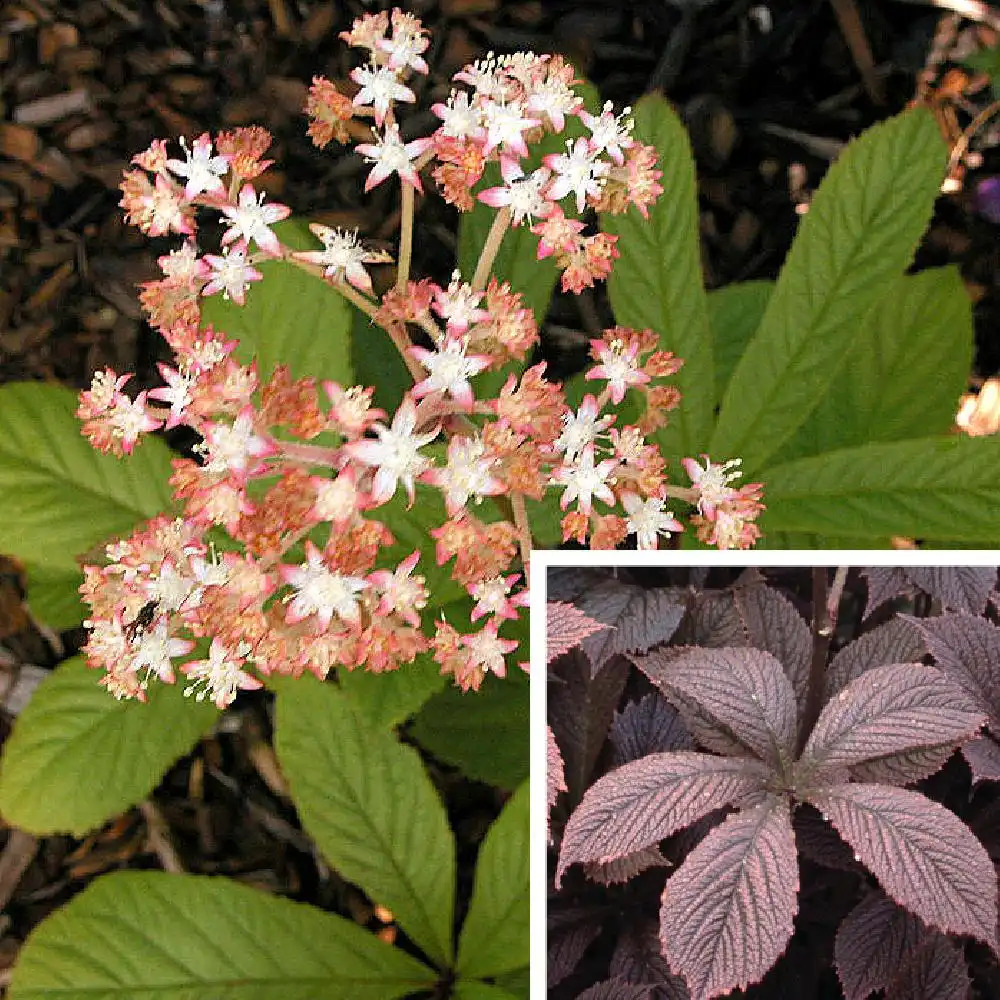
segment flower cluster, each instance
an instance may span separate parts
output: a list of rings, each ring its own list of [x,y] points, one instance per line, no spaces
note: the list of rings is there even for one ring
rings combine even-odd
[[[593,392],[572,407],[543,364],[523,365],[538,338],[535,317],[512,287],[489,274],[505,228],[534,223],[541,256],[555,255],[566,288],[576,291],[607,275],[616,254],[613,241],[565,212],[646,210],[660,192],[653,151],[632,140],[629,115],[587,114],[573,90],[573,70],[557,57],[493,57],[466,67],[455,79],[467,86],[433,109],[443,124],[429,137],[403,142],[395,116],[395,103],[415,100],[406,77],[425,71],[426,37],[417,19],[397,10],[359,18],[344,39],[368,52],[368,61],[351,75],[358,92],[350,99],[326,80],[315,81],[309,100],[310,132],[318,144],[372,134],[356,148],[372,162],[367,188],[397,173],[403,190],[403,217],[395,286],[377,297],[368,268],[391,259],[366,247],[356,234],[313,224],[321,249],[294,252],[273,229],[291,210],[265,199],[253,185],[268,166],[269,135],[258,127],[199,137],[175,159],[160,139],[136,158],[122,185],[126,216],[146,234],[178,233],[184,244],[159,260],[163,277],[143,287],[142,305],[173,351],[174,363],[160,365],[163,386],[129,396],[128,375],[100,371],[79,403],[84,433],[103,452],[130,453],[143,433],[185,425],[199,436],[193,458],[175,458],[171,484],[183,515],[158,518],[106,549],[106,565],[85,567],[84,596],[92,608],[87,656],[116,697],[143,698],[152,679],[173,683],[175,659],[191,693],[223,707],[270,673],[326,675],[333,668],[390,671],[428,655],[465,690],[478,688],[488,672],[503,677],[519,642],[509,634],[527,604],[526,569],[534,539],[529,509],[552,489],[560,491],[563,539],[610,549],[632,537],[639,548],[652,548],[684,528],[667,504],[691,504],[699,538],[722,547],[747,547],[756,539],[761,487],[733,488],[738,463],[685,462],[691,486],[669,484],[660,450],[647,440],[680,400],[666,380],[682,365],[650,331],[612,327],[591,344]],[[236,359],[236,341],[201,321],[201,299],[219,293],[241,305],[266,258],[280,259],[332,285],[387,333],[406,364],[413,383],[392,415],[375,406],[373,388],[292,378],[283,366],[265,373]],[[426,166],[447,199],[466,209],[490,159],[497,159],[504,185],[479,191],[478,198],[500,211],[471,281],[455,271],[447,285],[408,277],[414,194]],[[430,531],[434,561],[451,572],[448,616],[428,583],[430,552],[398,543],[393,531],[403,504],[441,512]],[[523,162],[541,135],[562,132],[572,115],[587,132],[528,174]],[[200,251],[197,213],[213,212],[225,226],[219,254]],[[481,392],[479,375],[515,368],[496,395]],[[638,419],[620,424],[615,411],[629,392],[641,405]],[[456,611],[455,585],[466,595],[465,611]]]

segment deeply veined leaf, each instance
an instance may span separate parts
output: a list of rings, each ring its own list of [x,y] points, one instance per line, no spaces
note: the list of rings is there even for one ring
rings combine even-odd
[[[912,586],[905,569],[900,567],[891,567],[876,566],[862,568],[860,572],[866,583],[868,592],[865,611],[862,617],[867,618],[873,611],[884,603],[912,590]]]
[[[240,306],[217,295],[204,298],[201,303],[201,325],[210,324],[239,341],[234,355],[245,365],[256,358],[262,382],[267,380],[277,365],[286,365],[294,379],[313,377],[318,381],[329,379],[347,387],[356,383],[351,357],[351,344],[355,310],[342,294],[325,281],[284,260],[270,260],[256,265],[264,280],[252,284],[246,293],[244,306]],[[374,328],[370,336],[389,338],[384,331]]]
[[[812,636],[808,625],[790,601],[774,588],[764,585],[735,586],[732,591],[735,606],[746,634],[746,645],[769,652],[779,661],[791,681],[799,708],[804,708],[807,695],[812,648]]]
[[[762,471],[767,509],[759,520],[762,531],[796,531],[884,538],[894,536],[931,537],[941,541],[975,541],[1000,535],[1000,437],[953,437],[870,444],[791,462]]]
[[[847,1000],[867,1000],[872,992],[885,987],[904,963],[912,957],[919,943],[931,934],[916,917],[879,892],[872,892],[845,917],[837,931],[834,948],[835,966]]]
[[[563,760],[553,732],[550,726],[546,726],[547,763],[546,768],[547,799],[546,822],[546,830],[549,843],[553,842],[550,832],[550,819],[551,813],[560,793],[567,790]]]
[[[947,609],[979,615],[984,612],[990,594],[997,585],[997,567],[968,566],[964,567],[905,567],[906,576],[922,590],[941,601]]]
[[[673,974],[662,953],[657,925],[655,921],[630,922],[620,933],[609,967],[611,975],[630,982],[655,986],[656,992],[655,1000],[690,1000],[690,995],[683,979]]]
[[[811,413],[850,355],[864,317],[885,293],[887,283],[902,273],[927,225],[939,190],[947,153],[933,116],[925,109],[912,109],[877,125],[852,142],[822,182],[799,229],[760,324],[730,380],[709,451],[719,457],[742,456],[747,472],[755,476]]]
[[[919,633],[907,620],[895,618],[863,634],[846,645],[831,660],[824,675],[826,701],[868,670],[893,663],[912,663],[920,660],[924,652],[923,643]]]
[[[589,788],[565,827],[555,879],[557,889],[567,868],[577,862],[606,861],[626,856],[656,843],[720,807],[730,805],[763,788],[770,771],[758,762],[745,759],[722,758],[697,752],[654,753],[624,765],[605,775]]]
[[[840,370],[827,393],[783,452],[790,458],[875,441],[892,441],[947,433],[953,424],[959,398],[965,390],[972,361],[972,304],[956,267],[944,267],[899,277],[886,285],[883,295],[861,324],[848,361]]]
[[[997,880],[988,853],[971,832],[953,813],[922,795],[906,789],[874,784],[837,784],[808,793],[805,797],[823,813],[890,897],[931,926],[948,933],[967,934],[996,948],[997,920]]]
[[[696,646],[706,646],[714,648],[743,645],[747,639],[735,604],[732,590],[721,591],[703,591],[695,595],[691,603],[683,634],[678,634],[677,641]]]
[[[223,879],[152,872],[121,872],[102,877],[39,925],[21,949],[10,995],[13,1000],[168,1000],[273,1000],[277,993],[285,1000],[392,1000],[433,986],[436,974],[413,958],[346,919]]]
[[[613,978],[595,983],[586,989],[577,996],[576,1000],[648,1000],[650,990],[646,985],[629,983],[617,978]]]
[[[707,300],[714,355],[715,397],[717,402],[722,399],[730,378],[761,320],[774,287],[774,281],[758,280],[734,283],[708,292]]]
[[[905,775],[906,763],[898,758],[917,752],[918,773],[929,759],[926,752],[936,750],[937,768],[951,754],[957,745],[974,734],[985,720],[985,715],[954,682],[938,669],[917,663],[887,665],[867,671],[841,691],[822,711],[802,753],[800,764],[805,774],[815,774],[816,780],[822,781],[825,773],[865,764],[876,764],[883,769],[902,768]],[[878,773],[870,770],[856,773],[860,780],[887,780],[890,772]],[[910,780],[925,776],[925,772],[915,774]]]
[[[671,969],[685,977],[693,1000],[706,1000],[759,981],[779,958],[791,937],[797,906],[798,872],[794,836],[786,803],[775,798],[762,806],[729,816],[720,826],[710,832],[669,879],[663,892],[661,914],[661,942]]]
[[[0,491],[5,509],[0,521],[0,550],[24,561],[30,576],[79,571],[75,558],[100,543],[130,532],[137,523],[170,510],[172,502],[168,481],[171,472],[169,448],[157,438],[146,438],[131,457],[121,459],[95,451],[82,435],[76,415],[77,395],[62,387],[39,383],[14,383],[0,387]]]
[[[684,592],[676,588],[645,588],[610,578],[593,577],[579,571],[551,574],[547,594],[550,600],[572,601],[579,610],[593,620],[604,624],[608,627],[585,638],[580,642],[580,647],[591,663],[595,673],[615,655],[628,652],[642,652],[671,638],[684,615],[686,606]]]
[[[554,659],[580,643],[586,638],[596,632],[606,629],[608,625],[595,621],[573,605],[565,602],[549,600],[546,604],[546,662],[551,663]]]
[[[692,702],[713,721],[723,735],[737,742],[779,771],[794,758],[797,718],[795,695],[791,682],[779,662],[769,653],[757,649],[721,648],[717,649],[696,649],[671,658],[656,650],[644,656],[631,657],[638,667],[671,698],[680,694],[682,701],[677,704],[686,720],[684,701]],[[701,741],[701,731],[691,729],[697,740]]]
[[[885,992],[885,1000],[967,1000],[971,985],[965,957],[963,951],[941,934],[935,934],[898,971]]]
[[[99,672],[88,668],[79,656],[61,664],[38,687],[4,745],[0,773],[0,813],[7,822],[39,835],[64,832],[81,836],[148,797],[171,765],[210,729],[219,714],[210,703],[183,698],[183,685],[151,684],[148,703],[115,700],[99,682]]]
[[[573,651],[557,664],[559,682],[551,684],[548,694],[548,719],[563,754],[565,781],[574,800],[582,795],[607,737],[609,726],[629,674],[628,664],[622,659],[613,659],[596,676],[592,676],[589,660],[579,651]]]
[[[629,702],[621,712],[616,712],[609,733],[609,738],[615,750],[615,765],[619,766],[650,754],[681,750],[694,750],[693,743],[678,712],[657,692],[652,692],[636,702]]]
[[[1000,628],[982,617],[955,613],[923,619],[909,619],[922,636],[927,650],[934,658],[938,667],[945,672],[974,699],[977,705],[988,714],[991,727],[1000,731]]]
[[[546,967],[548,987],[552,988],[570,975],[576,968],[586,950],[601,932],[601,925],[597,919],[597,913],[592,909],[579,908],[567,913],[563,911],[558,915],[568,917],[563,923],[554,923],[551,909],[549,915],[549,922],[547,938],[547,957]]]
[[[980,737],[966,743],[962,748],[962,752],[971,770],[974,783],[984,780],[995,781],[1000,781],[1000,743],[990,735],[985,734]]]
[[[410,731],[419,744],[443,761],[456,767],[465,775],[507,789],[515,789],[529,775],[528,730],[528,680],[517,670],[503,680],[489,674],[478,692],[463,692],[453,684],[431,698],[413,720]]]
[[[661,95],[645,95],[634,108],[635,140],[655,146],[664,192],[650,209],[647,221],[634,208],[619,216],[601,215],[602,230],[618,236],[619,256],[608,280],[608,290],[617,323],[638,329],[651,328],[660,335],[660,347],[685,360],[683,368],[670,380],[681,392],[685,403],[671,414],[670,422],[655,437],[667,457],[695,454],[703,450],[711,430],[714,405],[710,388],[714,385],[712,341],[709,330],[708,306],[702,278],[695,166],[687,133],[678,116]]]
[[[335,687],[306,676],[280,688],[277,697],[275,747],[303,824],[327,859],[345,878],[361,887],[372,900],[391,909],[400,926],[436,963],[447,964],[451,959],[455,880],[455,845],[443,805],[414,748],[402,745],[392,733],[370,724],[349,697]]]
[[[472,899],[460,936],[457,965],[458,973],[465,977],[489,978],[513,971],[529,963],[529,833],[529,786],[526,781],[514,793],[488,832],[479,850]]]
[[[591,881],[604,886],[627,883],[642,872],[654,867],[669,867],[671,864],[656,846],[649,846],[621,857],[606,861],[585,863],[583,867],[585,876]]]

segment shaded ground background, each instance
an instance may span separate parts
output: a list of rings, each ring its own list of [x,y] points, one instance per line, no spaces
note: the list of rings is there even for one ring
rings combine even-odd
[[[152,385],[163,348],[140,317],[134,286],[157,275],[156,261],[175,241],[145,239],[121,223],[118,184],[127,160],[152,140],[260,122],[273,131],[276,166],[265,177],[270,195],[317,221],[358,227],[369,239],[392,239],[397,217],[395,188],[387,184],[364,198],[362,161],[332,148],[319,153],[307,138],[301,109],[313,73],[343,81],[357,59],[336,37],[356,16],[380,4],[282,0],[226,3],[222,0],[9,0],[0,7],[0,381],[42,378],[82,388],[102,365],[137,373],[139,385]],[[709,287],[776,274],[796,229],[798,211],[846,139],[910,102],[943,13],[921,3],[812,0],[770,5],[741,0],[636,0],[612,5],[603,0],[429,0],[404,4],[432,29],[431,76],[416,82],[420,109],[445,96],[452,72],[487,51],[562,51],[608,98],[623,106],[659,86],[689,123],[701,181],[704,264]],[[326,873],[280,794],[270,785],[264,702],[250,698],[224,731],[203,743],[196,757],[173,769],[146,813],[134,812],[83,843],[57,837],[37,843],[10,836],[0,862],[0,969],[10,965],[28,929],[97,873],[123,865],[170,866],[170,851],[187,870],[222,872],[379,924],[370,903]],[[1000,371],[1000,253],[996,224],[978,214],[970,185],[942,201],[918,264],[958,262],[976,302],[977,376]],[[455,247],[455,215],[432,194],[418,201],[415,271],[447,278]],[[475,843],[498,805],[491,791],[442,773],[471,866]],[[600,293],[555,301],[549,321],[564,332],[584,328],[605,309]],[[25,629],[16,575],[0,572],[0,642],[17,646],[11,636]],[[867,76],[849,46],[835,9],[857,12],[873,61]],[[427,133],[437,120],[420,110],[405,119],[404,132]],[[1000,154],[987,148],[980,175],[1000,170]],[[966,103],[982,107],[981,91]],[[47,657],[29,649],[29,663]]]

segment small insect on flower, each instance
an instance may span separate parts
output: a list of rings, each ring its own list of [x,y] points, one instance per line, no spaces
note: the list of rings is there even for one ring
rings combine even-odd
[[[133,642],[141,636],[154,621],[159,604],[156,600],[151,600],[142,606],[133,621],[125,624],[122,631],[129,642]]]

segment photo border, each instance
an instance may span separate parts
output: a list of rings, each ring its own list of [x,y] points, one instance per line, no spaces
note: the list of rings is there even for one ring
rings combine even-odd
[[[547,996],[547,947],[546,918],[547,851],[546,834],[546,674],[545,651],[546,629],[546,578],[549,568],[628,567],[719,567],[764,568],[794,566],[1000,566],[1000,550],[827,549],[804,550],[752,549],[720,551],[690,550],[621,551],[617,550],[533,550],[529,569],[530,661],[531,680],[529,697],[530,755],[530,838],[529,842],[530,926],[530,998],[542,1000]]]

